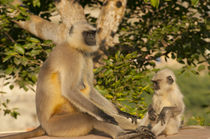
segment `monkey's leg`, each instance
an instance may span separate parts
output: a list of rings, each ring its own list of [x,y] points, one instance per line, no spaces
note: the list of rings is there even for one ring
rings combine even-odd
[[[168,123],[171,118],[171,111],[164,109],[166,110],[163,109],[159,115],[157,122],[152,128],[151,130],[156,136],[162,133],[165,129]]]
[[[87,114],[78,112],[69,114],[61,115],[55,115],[50,118],[43,126],[49,136],[70,137],[75,136],[80,136],[88,134],[93,128],[92,119],[92,117]]]
[[[160,123],[162,122],[160,120],[158,123],[154,125],[154,127],[150,130],[157,136],[164,131],[165,128],[168,122],[168,121],[164,124]]]
[[[106,133],[112,137],[112,138],[117,139],[131,139],[135,138],[138,139],[136,138],[142,139],[149,138],[153,139],[155,138],[153,133],[148,129],[145,128],[145,130],[130,130],[128,131],[124,130],[118,126],[108,123],[107,122],[99,121],[95,119],[94,123],[93,121],[94,127],[95,129]]]
[[[174,118],[170,118],[170,120],[169,120],[167,125],[164,131],[165,134],[168,135],[172,135],[178,133],[179,127],[180,129],[181,122],[181,118],[177,117],[179,118],[176,117]]]
[[[181,120],[183,119],[181,119],[183,108],[184,107],[179,106],[177,107],[167,107],[167,108],[170,112],[171,113],[171,117],[167,124],[165,129],[164,132],[166,135],[172,135],[178,133],[178,131],[181,125]]]
[[[121,133],[123,133],[123,129],[122,129],[118,126],[108,123],[101,121],[99,121],[95,119],[93,122],[94,129],[101,131],[109,135],[114,138],[115,138]]]

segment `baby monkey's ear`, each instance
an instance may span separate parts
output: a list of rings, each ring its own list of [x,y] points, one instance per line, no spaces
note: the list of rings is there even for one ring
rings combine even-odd
[[[168,84],[173,84],[174,80],[172,77],[173,76],[167,76],[167,80]]]

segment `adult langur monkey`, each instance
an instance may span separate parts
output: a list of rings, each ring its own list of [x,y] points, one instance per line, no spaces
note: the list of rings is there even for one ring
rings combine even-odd
[[[185,106],[183,100],[183,96],[177,84],[176,83],[176,79],[174,74],[171,70],[167,69],[163,69],[156,73],[152,80],[154,87],[155,92],[152,99],[152,104],[149,106],[148,111],[140,124],[141,125],[148,126],[152,129],[151,130],[156,136],[160,134],[170,135],[178,133],[179,127],[180,129],[182,119],[181,119],[183,115]]]
[[[36,16],[31,16],[30,21],[21,21],[17,22],[21,27],[29,31],[35,35],[43,39],[50,39],[55,42],[56,46],[42,66],[39,73],[36,94],[36,108],[40,126],[34,130],[30,132],[4,137],[6,139],[20,139],[43,135],[46,134],[50,136],[67,137],[87,135],[91,130],[95,129],[103,132],[109,135],[113,138],[120,138],[129,139],[134,137],[143,138],[155,138],[149,129],[142,127],[137,130],[135,130],[137,123],[133,123],[126,117],[117,110],[115,106],[95,90],[93,86],[93,69],[92,54],[97,51],[99,45],[106,45],[108,36],[115,31],[123,15],[126,2],[126,0],[112,0],[106,1],[97,24],[98,30],[88,24],[87,22],[82,8],[77,1],[72,0],[58,0],[56,6],[61,15],[63,23],[58,25],[51,23]],[[110,15],[115,15],[114,20],[109,20]],[[123,129],[134,129],[129,131]],[[111,10],[112,14],[108,14]],[[110,28],[106,27],[110,24]]]

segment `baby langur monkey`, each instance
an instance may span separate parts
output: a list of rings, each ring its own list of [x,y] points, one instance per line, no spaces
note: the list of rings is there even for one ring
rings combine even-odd
[[[140,125],[148,126],[155,135],[157,136],[161,134],[170,135],[178,133],[178,131],[181,125],[181,120],[184,110],[185,106],[183,100],[183,96],[179,89],[178,85],[175,83],[176,79],[174,73],[170,70],[168,69],[164,69],[156,73],[152,80],[154,87],[155,92],[152,99],[152,104],[149,105],[148,111],[142,121]]]

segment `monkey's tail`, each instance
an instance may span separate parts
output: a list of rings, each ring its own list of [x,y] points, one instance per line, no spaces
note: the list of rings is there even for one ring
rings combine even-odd
[[[11,135],[0,137],[0,139],[25,139],[35,137],[41,136],[45,134],[46,134],[46,133],[42,127],[41,128],[41,124],[40,126],[33,130],[28,132],[24,132],[12,135]]]
[[[180,128],[182,129],[205,129],[206,127],[205,126],[193,125],[188,125],[190,126],[184,126]]]

